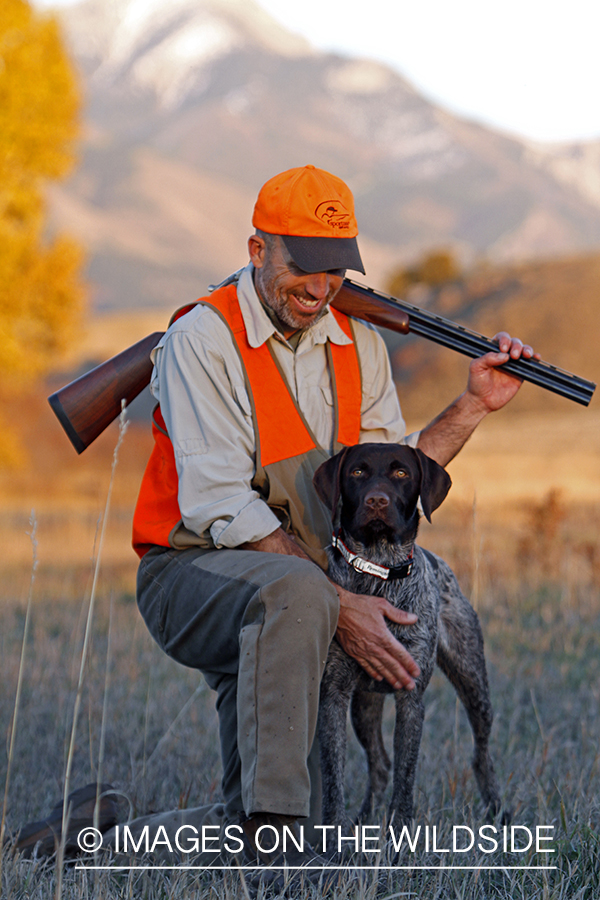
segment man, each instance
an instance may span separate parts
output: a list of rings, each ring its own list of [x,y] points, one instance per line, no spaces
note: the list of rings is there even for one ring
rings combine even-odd
[[[533,349],[503,333],[497,336],[499,350],[471,363],[467,390],[419,434],[407,438],[382,339],[372,327],[329,309],[348,268],[364,272],[358,248],[352,195],[341,179],[309,165],[277,175],[261,189],[252,218],[256,232],[248,240],[250,264],[172,324],[155,351],[152,389],[161,407],[154,417],[155,448],[145,475],[134,520],[134,544],[141,558],[138,580],[138,604],[152,635],[167,653],[183,664],[200,669],[217,695],[223,768],[224,820],[241,821],[251,848],[257,828],[266,823],[279,829],[302,816],[318,820],[318,778],[314,746],[320,679],[333,635],[373,678],[410,690],[419,674],[416,663],[387,629],[386,619],[409,625],[416,619],[382,600],[354,595],[329,582],[322,568],[332,523],[312,490],[312,475],[321,462],[344,445],[368,441],[408,441],[444,465],[453,458],[485,415],[509,402],[521,383],[496,368],[509,358],[532,357]]]

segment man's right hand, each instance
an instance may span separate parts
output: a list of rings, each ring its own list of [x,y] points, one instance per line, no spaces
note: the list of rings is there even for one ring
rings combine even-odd
[[[378,681],[387,680],[395,690],[403,689],[412,690],[415,686],[414,678],[418,677],[420,670],[417,664],[400,642],[396,640],[386,625],[386,618],[400,625],[412,625],[418,620],[416,615],[398,609],[383,598],[352,593],[334,584],[340,598],[340,611],[337,628],[336,636],[343,649],[359,663],[371,677]]]

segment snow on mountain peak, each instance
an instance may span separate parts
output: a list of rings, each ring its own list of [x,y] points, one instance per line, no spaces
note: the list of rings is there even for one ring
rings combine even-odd
[[[175,31],[158,44],[143,54],[132,67],[133,78],[141,85],[153,89],[161,101],[162,107],[174,107],[188,92],[198,80],[199,73],[206,64],[240,45],[241,42],[233,30],[220,20],[208,17],[200,21],[191,23],[184,29]]]
[[[75,55],[93,69],[93,78],[98,81],[113,82],[126,74],[140,87],[153,90],[162,104],[168,106],[176,105],[198,80],[202,68],[210,62],[236,48],[257,45],[263,49],[289,57],[310,55],[313,51],[305,40],[282,27],[252,0],[156,0],[84,0],[79,5],[62,10],[62,18]]]
[[[342,64],[331,68],[327,78],[328,88],[342,93],[368,95],[380,93],[387,89],[393,81],[393,74],[391,68],[369,59],[351,59]]]

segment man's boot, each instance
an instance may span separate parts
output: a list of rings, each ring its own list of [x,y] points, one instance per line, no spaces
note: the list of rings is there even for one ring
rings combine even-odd
[[[278,892],[289,885],[298,886],[304,878],[313,885],[321,887],[322,894],[326,892],[339,874],[328,868],[331,864],[314,850],[309,843],[305,841],[297,821],[294,817],[269,813],[257,813],[242,823],[245,840],[245,857],[246,865],[258,865],[266,867],[263,871],[259,870],[249,873],[247,880],[252,887],[257,888],[261,885],[270,885]]]

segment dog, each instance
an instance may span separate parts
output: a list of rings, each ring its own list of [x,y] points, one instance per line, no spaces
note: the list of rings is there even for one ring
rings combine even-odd
[[[344,800],[344,773],[346,749],[346,717],[349,704],[354,730],[367,755],[369,777],[365,796],[358,818],[364,821],[383,799],[391,765],[383,744],[381,725],[385,694],[395,694],[396,719],[393,743],[393,789],[388,813],[394,823],[409,823],[414,814],[413,791],[424,717],[423,697],[436,662],[454,687],[467,712],[474,738],[473,768],[481,796],[490,816],[500,811],[499,790],[488,745],[493,716],[484,657],[483,639],[478,616],[462,593],[453,572],[441,558],[415,545],[421,509],[428,520],[445,498],[452,482],[444,469],[419,450],[402,445],[369,443],[346,448],[320,466],[314,475],[313,484],[321,500],[332,511],[333,543],[328,549],[329,577],[350,592],[383,597],[396,607],[419,616],[415,625],[401,626],[388,620],[389,629],[411,654],[421,669],[414,690],[394,690],[387,681],[376,681],[333,639],[321,685],[318,728],[323,788],[323,824],[352,827]]]

